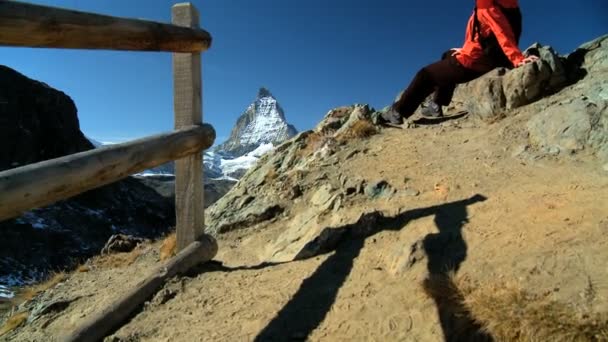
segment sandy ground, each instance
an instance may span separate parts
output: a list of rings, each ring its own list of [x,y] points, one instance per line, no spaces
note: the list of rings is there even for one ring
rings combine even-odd
[[[366,179],[384,179],[398,190],[411,189],[419,191],[417,196],[399,194],[389,198],[351,200],[342,209],[324,216],[328,226],[337,227],[355,222],[362,214],[380,210],[385,216],[382,227],[369,236],[351,238],[343,242],[332,252],[304,260],[277,264],[264,264],[267,245],[285,229],[285,221],[280,219],[221,236],[219,253],[214,262],[201,267],[190,275],[173,281],[108,341],[271,341],[278,340],[343,341],[442,341],[447,328],[436,300],[426,295],[421,284],[429,273],[442,273],[447,265],[460,276],[482,284],[516,283],[526,290],[575,307],[584,307],[594,312],[608,312],[608,174],[591,156],[581,153],[577,155],[535,158],[534,150],[518,154],[527,141],[522,127],[528,116],[523,112],[493,125],[477,124],[468,118],[408,129],[386,129],[369,139],[353,142],[349,147],[366,151],[340,163],[340,172]],[[77,298],[61,313],[26,325],[0,338],[9,341],[53,341],[79,324],[90,312],[100,310],[110,301],[146,275],[159,259],[156,244],[131,266],[79,273],[47,294],[53,298]],[[428,246],[440,249],[429,255]]]

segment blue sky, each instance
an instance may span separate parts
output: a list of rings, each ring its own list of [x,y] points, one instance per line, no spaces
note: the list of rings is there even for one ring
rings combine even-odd
[[[298,1],[276,0],[197,0],[193,3],[200,10],[202,27],[209,31],[214,39],[212,48],[203,55],[203,82],[204,120],[216,128],[219,144],[227,137],[237,118],[254,98],[260,85],[269,88],[285,110],[288,121],[300,130],[311,129],[330,108],[356,103],[367,103],[377,108],[387,105],[402,88],[406,86],[419,68],[437,59],[444,50],[462,45],[465,26],[474,2],[449,0],[422,1],[406,0],[317,0]],[[82,132],[100,141],[122,141],[173,129],[171,53],[34,49],[1,47],[0,62],[19,71],[32,78],[42,81],[70,95],[77,104]],[[536,41],[553,46],[561,54],[569,53],[581,44],[608,32],[608,0],[553,1],[524,0],[520,2],[524,17],[524,31],[520,45],[523,49]],[[30,2],[126,17],[134,17],[166,22],[170,21],[170,6],[180,1],[140,0],[39,0]]]

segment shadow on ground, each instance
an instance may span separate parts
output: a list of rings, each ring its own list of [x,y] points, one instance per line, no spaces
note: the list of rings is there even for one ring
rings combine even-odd
[[[492,341],[491,337],[481,332],[479,326],[464,307],[459,297],[445,291],[454,288],[449,275],[457,271],[467,255],[467,246],[460,231],[468,220],[467,206],[486,200],[483,195],[476,195],[468,199],[425,208],[410,210],[393,217],[386,217],[377,212],[362,215],[356,223],[336,228],[326,228],[316,240],[311,242],[295,259],[302,259],[331,252],[335,252],[325,260],[312,275],[303,281],[300,287],[290,300],[258,335],[255,341],[306,340],[325,318],[332,306],[340,289],[349,275],[358,256],[367,238],[383,231],[397,231],[403,229],[411,221],[424,217],[434,215],[438,233],[429,234],[421,241],[427,257],[429,276],[423,284],[427,294],[435,301],[443,332],[446,341]],[[268,263],[258,267],[269,267]]]
[[[434,125],[453,120],[456,120],[464,117],[469,113],[467,112],[460,112],[455,114],[436,118],[432,118],[422,117],[413,121],[414,124],[419,125]]]

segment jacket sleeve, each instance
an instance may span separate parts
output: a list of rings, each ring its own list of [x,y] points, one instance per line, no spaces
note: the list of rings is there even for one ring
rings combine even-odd
[[[525,59],[516,42],[514,33],[507,19],[501,11],[501,10],[493,6],[489,6],[487,7],[480,7],[477,11],[479,21],[489,27],[496,37],[498,42],[506,56],[507,56],[513,65],[515,66]]]

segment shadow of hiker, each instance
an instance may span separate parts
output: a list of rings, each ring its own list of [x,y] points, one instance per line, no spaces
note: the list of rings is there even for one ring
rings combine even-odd
[[[426,216],[435,215],[441,238],[446,234],[451,235],[450,241],[456,242],[456,246],[448,246],[451,251],[456,251],[457,258],[452,258],[443,253],[437,258],[429,258],[429,267],[443,269],[444,264],[462,263],[466,257],[466,246],[460,232],[467,217],[466,206],[486,200],[484,196],[476,195],[468,199],[430,207],[410,210],[392,217],[385,217],[379,211],[362,215],[357,222],[339,228],[327,228],[314,240],[305,246],[295,259],[304,259],[331,252],[336,251],[324,261],[311,276],[304,280],[298,290],[291,299],[256,337],[254,341],[306,340],[325,318],[335,300],[339,290],[349,275],[356,259],[364,245],[366,238],[387,230],[397,231],[406,226],[409,222]],[[429,240],[429,252],[436,252],[433,237],[427,236]]]
[[[427,259],[428,278],[424,280],[423,286],[425,291],[435,302],[445,341],[493,341],[492,337],[482,331],[481,325],[473,319],[472,315],[464,305],[464,298],[453,281],[452,276],[456,273],[467,256],[467,246],[462,235],[462,229],[468,221],[467,205],[460,202],[454,202],[443,205],[436,211],[434,221],[440,232],[428,234],[421,242]],[[468,204],[486,200],[486,198],[478,195],[469,200]]]

